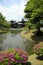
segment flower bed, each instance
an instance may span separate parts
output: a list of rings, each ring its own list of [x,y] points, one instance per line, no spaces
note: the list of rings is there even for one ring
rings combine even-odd
[[[1,51],[0,54],[0,65],[20,65],[18,64],[22,65],[22,63],[26,63],[28,59],[28,55],[26,51],[19,49],[11,49],[9,50]]]
[[[36,44],[34,48],[34,53],[36,53],[38,55],[43,55],[43,44],[39,43],[41,44]]]

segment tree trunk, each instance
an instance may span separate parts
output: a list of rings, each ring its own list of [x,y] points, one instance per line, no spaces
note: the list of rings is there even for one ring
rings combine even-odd
[[[40,27],[37,27],[38,32],[40,32]]]
[[[38,36],[42,35],[42,33],[39,26],[37,28],[38,32],[37,30],[37,35],[40,35]]]

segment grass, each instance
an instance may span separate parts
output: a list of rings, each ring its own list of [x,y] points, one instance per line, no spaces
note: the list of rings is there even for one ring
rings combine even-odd
[[[30,40],[34,42],[35,43],[43,43],[43,34],[42,36],[38,36],[35,34],[36,30],[31,30],[25,31],[25,30],[21,32],[21,36],[27,39],[28,40]]]
[[[0,29],[0,34],[7,33],[8,29]]]
[[[36,30],[29,30],[27,31],[25,30],[21,32],[21,36],[29,40],[32,40],[31,37],[33,34],[32,32]]]
[[[0,29],[0,34],[7,33],[9,32],[12,33],[16,34],[21,32],[23,30],[18,30],[14,29],[16,30],[4,29]]]
[[[9,30],[10,33],[12,33],[16,34],[21,32],[23,30],[18,30],[14,29],[16,30]]]
[[[43,65],[43,60],[41,60],[37,59],[37,55],[35,54],[31,55],[28,57],[28,62],[32,63],[30,64],[33,65]]]

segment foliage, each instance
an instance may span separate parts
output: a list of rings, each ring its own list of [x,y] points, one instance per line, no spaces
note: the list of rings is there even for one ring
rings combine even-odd
[[[39,43],[41,44],[36,44],[34,48],[34,52],[38,55],[43,55],[43,44]]]
[[[1,14],[3,13],[0,13],[0,28],[6,28],[10,26],[9,22],[6,20],[5,21],[5,17]]]
[[[29,0],[29,1],[27,1],[26,8],[24,9],[24,11],[26,13],[24,17],[27,18],[28,23],[32,23],[32,24],[35,24],[33,26],[35,25],[36,28],[39,30],[40,27],[40,22],[41,22],[41,20],[43,20],[43,0]],[[43,21],[42,21],[43,22]]]
[[[23,50],[19,49],[11,49],[9,50],[1,51],[0,54],[0,65],[15,65],[16,63],[16,65],[20,64],[21,65],[22,63],[26,63],[28,58],[27,52]]]

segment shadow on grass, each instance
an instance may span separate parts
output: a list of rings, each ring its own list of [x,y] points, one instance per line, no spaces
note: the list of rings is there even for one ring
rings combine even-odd
[[[26,65],[31,65],[31,63],[29,62],[27,62]]]
[[[27,64],[23,63],[21,64],[23,65],[31,65],[31,63],[29,62],[25,63]]]
[[[35,32],[34,32],[32,32],[33,34],[31,37],[33,41],[35,41],[36,44],[40,42],[43,42],[43,32],[42,35],[38,35],[36,30]]]
[[[43,55],[36,57],[36,59],[41,60],[43,60]]]

